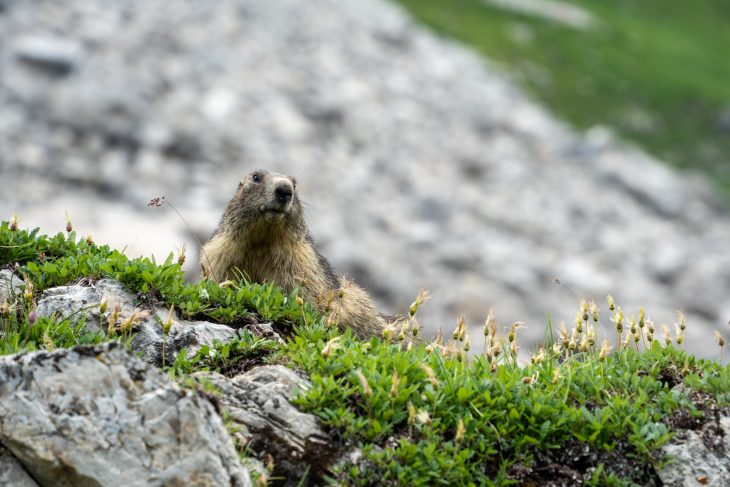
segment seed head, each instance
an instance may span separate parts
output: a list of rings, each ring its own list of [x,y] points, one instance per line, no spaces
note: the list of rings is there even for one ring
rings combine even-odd
[[[552,379],[552,384],[557,384],[559,381],[561,377],[561,369],[558,367],[557,367],[553,370]]]
[[[99,305],[99,311],[101,315],[105,314],[108,308],[108,301],[106,297],[107,296],[103,297]]]
[[[179,266],[183,266],[186,260],[186,245],[187,244],[183,243],[178,252],[177,261]]]
[[[666,324],[662,324],[662,334],[666,345],[668,346],[671,342],[671,337],[669,329]]]
[[[163,325],[163,332],[164,334],[168,334],[170,330],[173,323],[174,311],[174,304],[172,304],[169,311],[167,319]]]
[[[590,347],[594,347],[596,335],[595,334],[595,325],[591,324],[589,324],[587,328],[587,335],[586,333],[588,344]]]
[[[607,339],[604,339],[603,342],[602,347],[599,353],[599,359],[600,361],[604,361],[612,349]]]
[[[107,320],[108,324],[108,328],[107,332],[110,337],[115,335],[116,331],[116,323],[120,313],[120,306],[118,302],[116,302],[113,307],[111,312]]]
[[[678,315],[678,326],[681,331],[684,331],[686,328],[686,321],[685,314],[680,310],[677,311]]]
[[[724,337],[716,330],[715,329],[714,334],[718,342],[718,344],[720,347],[724,347],[725,341],[724,342]]]
[[[499,356],[502,352],[502,347],[500,342],[495,342],[491,347],[491,352],[495,359],[499,357]]]
[[[16,213],[13,213],[11,217],[9,230],[13,232],[17,231],[18,227],[19,221],[18,217]]]
[[[92,231],[89,231],[86,238],[87,245],[91,246],[92,245],[94,244],[93,235]]]
[[[496,323],[494,315],[494,309],[490,308],[483,330],[484,336],[489,336],[491,333],[492,335],[496,333]]]
[[[684,337],[684,329],[681,324],[675,324],[675,339],[678,345],[681,345],[683,341]]]
[[[32,301],[33,295],[33,291],[34,291],[32,282],[30,280],[26,275],[24,279],[25,283],[23,295],[25,301],[28,302]]]
[[[418,294],[416,299],[409,308],[409,315],[411,318],[415,316],[417,312],[421,305],[427,301],[431,297],[426,289],[421,289]]]
[[[398,393],[399,380],[399,376],[397,370],[394,370],[391,379],[391,384],[390,396],[393,398],[397,397]]]
[[[626,348],[628,347],[631,341],[632,335],[630,332],[627,332],[624,337],[623,343],[623,347]]]
[[[580,303],[580,305],[581,317],[583,321],[588,321],[589,318],[588,313],[589,309],[589,305],[587,301],[583,298],[581,298]]]
[[[430,415],[427,411],[422,409],[418,411],[417,415],[417,419],[421,424],[425,424],[426,425],[431,423],[431,419]]]
[[[164,196],[160,196],[162,197],[156,197],[150,200],[148,204],[149,207],[159,207],[163,205],[166,201]]]
[[[360,370],[355,371],[357,378],[358,378],[363,389],[363,395],[367,397],[371,397],[372,395],[372,390],[366,378]]]
[[[411,401],[409,400],[407,404],[408,416],[408,424],[414,424],[415,422],[417,413],[415,408]]]
[[[465,317],[464,315],[460,315],[457,322],[457,326],[453,334],[453,339],[456,340],[463,341],[465,337],[467,327]]]
[[[328,341],[324,347],[321,352],[322,356],[326,358],[330,356],[333,351],[340,347],[339,343],[338,343],[341,337],[337,336],[332,339]]]
[[[622,333],[621,332],[623,328],[623,318],[624,320],[623,313],[621,309],[622,308],[616,308],[615,313],[612,319],[615,323],[615,327],[618,333]]]
[[[123,332],[128,332],[132,330],[134,326],[150,316],[151,312],[148,310],[142,310],[138,308],[135,308],[131,315],[120,325],[120,330]]]
[[[646,318],[644,309],[641,305],[638,310],[639,318],[639,327],[643,329],[645,325],[645,318]]]
[[[455,443],[459,443],[463,440],[465,433],[465,428],[463,420],[460,418],[457,423],[455,438]]]
[[[47,350],[52,351],[56,348],[55,344],[52,339],[48,334],[44,332],[43,336],[43,340],[44,346]]]
[[[439,387],[440,384],[437,378],[433,369],[424,363],[420,363],[419,366],[425,373],[429,381],[433,386],[435,388]]]
[[[599,320],[599,309],[595,301],[591,301],[590,308],[590,309],[594,323],[597,323]]]
[[[73,227],[71,218],[67,211],[66,213],[65,211],[66,223],[66,232],[69,233],[73,231]]]
[[[541,347],[538,351],[538,352],[533,355],[532,354],[531,360],[532,364],[536,365],[541,363],[544,361],[545,357],[545,349]]]
[[[567,342],[569,340],[569,336],[567,327],[565,323],[561,321],[559,330],[560,338],[560,342],[563,343]]]
[[[607,296],[607,300],[610,312],[615,310],[615,304],[614,299],[610,294]]]

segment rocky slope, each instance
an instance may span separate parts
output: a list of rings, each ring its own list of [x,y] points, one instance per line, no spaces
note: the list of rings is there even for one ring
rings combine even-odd
[[[260,2],[240,0],[185,2],[75,0],[61,3],[45,1],[0,2],[0,175],[0,215],[17,211],[26,225],[40,224],[47,233],[63,227],[63,210],[70,211],[80,231],[93,226],[96,238],[143,253],[154,250],[163,255],[190,237],[173,212],[144,208],[150,197],[166,194],[203,237],[212,229],[240,174],[258,165],[298,176],[314,236],[340,272],[350,275],[372,290],[388,311],[403,310],[422,286],[435,295],[421,317],[427,328],[451,327],[457,315],[465,312],[472,323],[482,321],[491,306],[502,323],[523,319],[534,339],[542,337],[546,317],[571,320],[565,313],[580,295],[598,299],[611,292],[628,307],[645,306],[657,322],[673,320],[675,308],[689,312],[688,345],[701,354],[711,355],[710,332],[730,319],[726,298],[730,291],[730,220],[705,183],[691,176],[675,174],[647,155],[615,141],[601,128],[577,135],[530,100],[494,67],[463,47],[444,40],[415,25],[402,10],[381,0],[331,0]]]
[[[303,374],[282,365],[261,365],[225,374],[204,370],[173,380],[158,370],[160,343],[163,335],[162,321],[151,317],[137,324],[129,348],[116,341],[49,351],[39,351],[0,356],[0,484],[23,486],[162,486],[166,485],[237,486],[264,485],[269,475],[273,482],[266,485],[320,485],[336,465],[357,465],[363,461],[363,447],[342,441],[343,430],[324,427],[316,416],[301,411],[291,403],[297,394],[313,386]],[[730,482],[730,417],[706,394],[700,404],[704,416],[694,416],[685,409],[663,419],[672,423],[675,436],[659,452],[675,460],[656,470],[657,485],[673,486],[694,485],[692,478],[705,485],[720,486]],[[55,287],[42,292],[36,312],[85,321],[85,328],[92,332],[107,332],[98,322],[106,324],[112,311],[100,306],[102,300],[120,305],[120,320],[133,313],[134,297],[117,281],[107,279],[70,286]],[[554,480],[550,485],[572,485],[592,474],[588,465],[607,461],[587,444],[565,445],[564,452],[573,458],[544,465],[551,456],[535,458],[535,470],[511,471],[513,475]],[[170,360],[183,350],[190,356],[203,344],[210,344],[212,339],[200,330],[217,330],[216,337],[226,343],[236,331],[216,323],[178,320],[174,319],[167,341]],[[0,296],[20,297],[25,290],[7,270],[0,275]],[[632,468],[646,468],[642,464],[623,459],[616,459],[609,467],[630,476]],[[680,378],[674,387],[678,399],[688,391]],[[480,382],[499,381],[505,378],[498,375],[483,377]],[[263,323],[245,328],[260,335]],[[396,447],[396,436],[385,442],[388,449]],[[179,336],[196,336],[198,340],[180,341]],[[401,442],[417,441],[407,436]],[[246,452],[242,460],[236,452]]]

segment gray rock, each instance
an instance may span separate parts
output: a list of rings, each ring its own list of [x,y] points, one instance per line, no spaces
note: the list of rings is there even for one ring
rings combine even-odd
[[[38,484],[30,476],[23,466],[7,449],[0,445],[0,485],[11,487],[38,487]]]
[[[15,53],[18,58],[28,63],[39,66],[54,73],[63,74],[68,74],[81,57],[83,53],[80,44],[72,39],[31,35],[27,35],[17,40],[14,47]]]
[[[260,455],[268,453],[273,456],[275,468],[274,475],[281,475],[295,485],[305,472],[316,475],[329,465],[334,456],[333,441],[324,431],[316,417],[301,412],[289,402],[298,390],[309,387],[309,382],[284,366],[260,366],[230,379],[216,373],[198,372],[194,376],[212,381],[220,390],[220,402],[227,411],[245,441]]]
[[[647,260],[647,270],[660,281],[669,284],[674,283],[681,273],[685,266],[687,259],[676,246],[668,245],[659,245]]]
[[[689,430],[683,432],[671,442],[662,448],[663,453],[670,456],[672,460],[666,467],[657,472],[662,484],[667,487],[693,487],[701,485],[706,485],[712,487],[722,487],[730,485],[730,417],[722,417],[719,422],[724,443],[709,447],[703,439],[702,432]],[[712,436],[718,436],[714,432]]]
[[[96,347],[82,346],[50,353],[39,352],[0,357],[0,442],[19,460],[34,479],[44,486],[160,486],[164,485],[239,486],[251,485],[248,473],[241,464],[223,422],[209,401],[193,391],[181,389],[160,372],[127,353],[119,344],[107,343]]]
[[[117,281],[109,279],[103,279],[87,286],[78,284],[53,288],[44,291],[39,300],[36,309],[39,316],[55,316],[71,319],[74,323],[83,318],[87,329],[94,332],[107,332],[109,316],[112,312],[115,304],[119,305],[120,311],[117,327],[134,313],[136,309],[134,296]],[[202,345],[211,345],[217,340],[224,342],[236,336],[236,330],[224,325],[201,321],[180,320],[173,316],[173,322],[165,344],[166,363],[170,363],[182,349],[187,349],[189,356],[195,354]],[[163,335],[162,325],[167,319],[169,309],[157,308],[135,325],[133,338],[130,345],[132,350],[139,353],[145,361],[154,365],[162,365]],[[103,300],[107,300],[108,308],[102,315],[100,307]]]
[[[18,277],[15,273],[6,269],[0,270],[0,304],[13,301],[15,296],[22,293],[23,280]]]

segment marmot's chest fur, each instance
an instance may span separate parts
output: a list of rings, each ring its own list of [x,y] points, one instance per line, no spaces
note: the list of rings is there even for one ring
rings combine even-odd
[[[200,257],[204,275],[219,282],[243,276],[253,282],[276,284],[289,292],[299,289],[302,296],[340,326],[349,327],[360,337],[380,336],[386,323],[370,296],[362,289],[351,282],[336,277],[326,259],[320,255],[308,233],[294,179],[283,175],[256,170],[241,180],[238,190],[227,206],[218,228],[211,239],[202,249]]]

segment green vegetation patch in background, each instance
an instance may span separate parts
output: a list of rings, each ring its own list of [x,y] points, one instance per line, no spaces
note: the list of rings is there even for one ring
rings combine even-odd
[[[396,0],[410,11],[414,17],[437,31],[469,44],[491,59],[500,63],[551,109],[582,130],[602,123],[657,156],[682,168],[691,168],[708,174],[730,199],[730,47],[730,3],[725,0],[701,0],[693,2],[678,0],[588,0],[568,2],[589,12],[594,20],[588,28],[580,29],[532,15],[498,7],[486,0]]]

